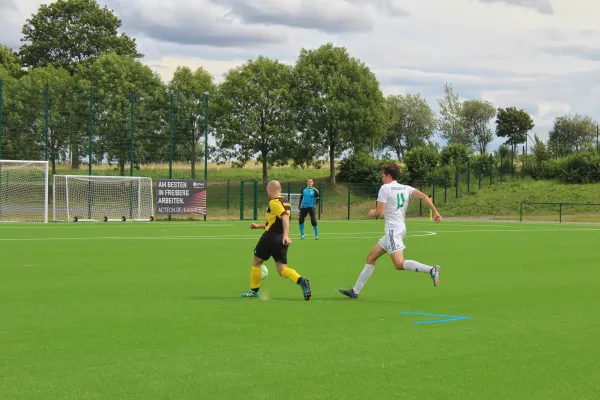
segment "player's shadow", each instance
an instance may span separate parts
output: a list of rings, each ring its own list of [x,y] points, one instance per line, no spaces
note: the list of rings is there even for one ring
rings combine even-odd
[[[194,296],[186,297],[185,299],[196,301],[216,301],[235,300],[237,301],[244,300],[240,295],[234,296]],[[263,299],[259,298],[258,300],[269,301],[306,301],[302,297],[296,298],[284,298],[270,297],[267,299]]]
[[[182,299],[197,301],[234,301],[247,300],[238,295],[233,295],[229,296],[223,295],[215,295],[209,296],[195,296],[183,297]],[[339,301],[354,302],[357,300],[350,299],[342,296],[328,297],[315,297],[313,296],[309,302],[332,301]],[[289,298],[287,297],[270,297],[267,299],[263,299],[259,298],[258,301],[275,301],[305,302],[304,298],[300,297]],[[399,302],[395,301],[375,300],[369,299],[361,299],[360,303],[371,303],[394,304],[399,304]],[[246,299],[252,301],[257,301],[255,300]]]

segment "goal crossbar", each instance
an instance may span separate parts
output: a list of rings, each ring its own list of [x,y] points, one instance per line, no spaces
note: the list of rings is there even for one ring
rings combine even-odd
[[[54,175],[53,180],[53,221],[72,221],[76,222],[97,221],[154,221],[154,209],[152,179],[147,177],[100,176],[91,175]]]

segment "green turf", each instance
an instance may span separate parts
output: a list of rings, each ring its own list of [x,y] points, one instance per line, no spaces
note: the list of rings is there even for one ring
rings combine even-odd
[[[358,300],[344,299],[335,289],[353,284],[362,268],[366,254],[383,232],[382,222],[320,222],[321,241],[315,241],[308,225],[306,241],[299,241],[295,224],[289,265],[311,278],[314,299],[305,303],[300,288],[277,275],[273,263],[269,262],[271,274],[263,283],[261,300],[239,298],[248,287],[253,248],[259,234],[240,222],[0,225],[0,399],[404,399],[596,399],[600,389],[598,378],[600,315],[598,256],[599,226],[531,224],[409,221],[406,257],[442,266],[441,285],[434,289],[428,274],[394,271],[388,258],[382,260]],[[470,316],[469,320],[417,325],[413,322],[437,318],[399,314],[403,311]]]

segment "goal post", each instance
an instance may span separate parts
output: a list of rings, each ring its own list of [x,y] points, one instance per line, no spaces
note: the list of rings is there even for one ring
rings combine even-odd
[[[14,160],[0,160],[0,222],[15,222],[48,223],[48,170],[48,161]]]
[[[300,199],[301,195],[298,193],[282,193],[282,197],[283,196],[287,199],[291,206],[292,207],[292,211],[297,212],[301,211],[300,210]]]
[[[73,221],[154,221],[154,209],[152,179],[147,177],[95,176],[79,175],[53,175],[53,193],[52,220],[56,222]]]

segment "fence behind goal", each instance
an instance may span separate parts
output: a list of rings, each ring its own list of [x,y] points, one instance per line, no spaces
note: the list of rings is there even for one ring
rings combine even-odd
[[[143,177],[88,176],[83,175],[54,175],[52,188],[53,196],[53,221],[124,221],[128,220],[139,221],[147,221],[154,220],[154,212],[153,183],[151,178]]]
[[[48,222],[48,161],[8,160],[0,160],[0,222],[33,222],[44,223]]]

